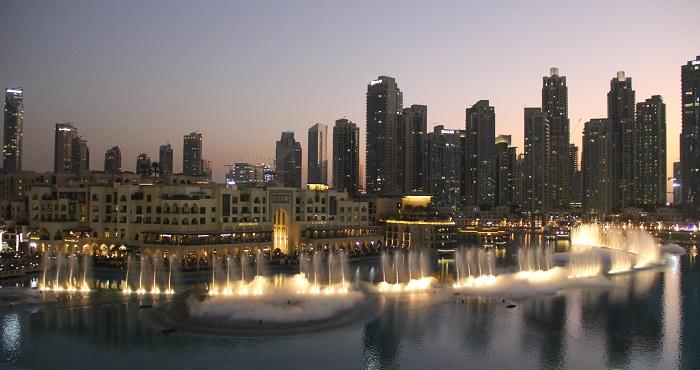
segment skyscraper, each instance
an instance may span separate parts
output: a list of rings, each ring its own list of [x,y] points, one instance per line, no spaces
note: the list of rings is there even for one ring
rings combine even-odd
[[[680,181],[682,192],[682,201],[691,214],[696,215],[700,207],[700,55],[694,60],[689,61],[681,67],[681,92],[682,114],[681,153],[680,157],[681,167],[681,177]]]
[[[146,153],[141,153],[137,156],[136,163],[136,174],[138,174],[142,177],[150,177],[152,174],[152,162],[149,155]]]
[[[278,180],[283,186],[290,187],[300,188],[302,183],[301,178],[301,173],[302,153],[301,144],[294,139],[294,132],[282,132],[280,140],[276,142],[276,169]]]
[[[683,198],[681,183],[682,170],[681,162],[673,162],[673,180],[672,184],[673,190],[673,205],[682,205],[682,196]]]
[[[547,198],[549,199],[548,191],[549,187],[548,179],[549,175],[548,166],[549,152],[549,125],[547,114],[542,112],[541,108],[524,108],[524,151],[521,198],[521,207],[531,215],[541,215],[549,211]]]
[[[569,196],[570,204],[575,204],[580,207],[582,200],[582,177],[581,171],[579,167],[578,148],[575,144],[571,143],[569,151],[570,163],[570,176],[571,174],[569,185],[570,183],[570,194]]]
[[[87,141],[82,137],[77,136],[73,139],[72,152],[73,172],[77,174],[78,173],[89,170],[89,149],[87,145]]]
[[[160,175],[171,174],[173,173],[173,150],[169,142],[165,144],[159,146],[159,160],[158,164]]]
[[[613,188],[612,178],[613,174],[612,161],[612,143],[613,131],[612,122],[607,119],[593,119],[585,123],[583,141],[582,169],[583,175],[583,208],[584,214],[590,217],[604,216],[612,210]]]
[[[634,145],[635,103],[635,92],[632,87],[632,79],[625,76],[625,71],[620,71],[615,78],[611,79],[609,92],[607,98],[608,118],[612,127],[612,176],[613,182],[612,209],[620,210],[633,204],[634,198],[634,164],[635,154]]]
[[[460,207],[462,191],[462,179],[464,156],[463,146],[465,135],[465,130],[445,129],[443,125],[436,125],[431,133],[425,134],[425,144],[426,150],[425,161],[425,191],[433,195],[433,200],[437,207],[447,212],[456,213]]]
[[[314,184],[328,184],[328,165],[327,150],[328,132],[327,125],[319,123],[317,123],[308,129],[308,167],[307,182]]]
[[[57,123],[55,126],[55,143],[54,166],[54,172],[61,173],[72,173],[76,171],[76,167],[78,167],[74,162],[74,152],[73,147],[79,137],[77,128],[71,123]]]
[[[427,174],[424,173],[424,138],[427,132],[427,105],[413,105],[403,109],[402,114],[399,120],[399,134],[401,141],[399,149],[403,153],[401,161],[400,178],[403,183],[403,193],[420,192],[425,188],[424,182]]]
[[[381,76],[370,82],[367,87],[366,104],[366,166],[365,170],[366,190],[368,194],[403,194],[403,184],[399,182],[400,171],[402,164],[399,148],[402,135],[398,133],[399,126],[398,121],[402,111],[403,97],[394,78],[385,76]]]
[[[190,176],[203,176],[202,161],[202,134],[198,132],[193,132],[184,136],[183,151],[183,174]]]
[[[344,118],[336,120],[333,129],[333,188],[347,191],[351,197],[357,196],[359,192],[359,184],[360,180],[359,167],[359,129],[356,124]]]
[[[472,206],[490,207],[496,205],[495,144],[495,108],[489,105],[489,100],[480,100],[470,108],[466,108],[466,117],[465,178],[464,193],[465,205]]]
[[[561,211],[569,208],[571,170],[570,149],[570,131],[568,115],[568,89],[565,76],[560,76],[558,68],[554,67],[550,69],[550,76],[543,77],[542,98],[542,112],[546,114],[549,126],[549,130],[547,139],[549,148],[547,163],[548,177],[548,188],[547,192],[549,199],[548,209]]]
[[[119,146],[114,146],[106,151],[105,155],[104,164],[104,172],[109,173],[117,174],[121,173],[121,152]]]
[[[22,167],[23,119],[23,89],[21,88],[9,88],[5,89],[4,119],[3,154],[3,171],[7,173],[21,171]]]
[[[655,95],[650,98],[636,104],[636,124],[634,136],[636,140],[634,144],[636,155],[634,166],[635,201],[636,205],[655,207],[666,204],[666,108],[661,96]]]
[[[517,158],[516,147],[511,146],[511,135],[498,135],[495,140],[496,160],[496,204],[502,206],[515,206],[516,182],[516,164]]]

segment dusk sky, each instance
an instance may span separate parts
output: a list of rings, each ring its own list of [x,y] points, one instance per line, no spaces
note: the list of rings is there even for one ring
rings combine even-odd
[[[212,161],[215,179],[222,180],[225,164],[240,161],[271,161],[281,131],[294,130],[306,153],[306,130],[317,121],[330,125],[343,116],[357,123],[365,141],[365,96],[367,83],[380,75],[394,76],[404,94],[404,105],[427,104],[429,131],[436,122],[451,128],[465,128],[465,107],[485,98],[496,108],[496,134],[512,134],[519,153],[523,148],[523,106],[540,106],[542,79],[554,65],[567,77],[572,141],[580,146],[584,121],[606,115],[606,96],[611,78],[621,69],[632,77],[638,102],[659,93],[667,105],[668,170],[679,157],[680,109],[680,66],[700,53],[696,35],[700,1],[583,1],[565,5],[560,1],[417,2],[401,1],[290,1],[157,1],[3,1],[0,14],[0,86],[25,88],[24,169],[49,170],[53,165],[53,129],[56,122],[73,121],[87,140],[91,151],[91,169],[102,170],[105,149],[120,145],[124,170],[134,170],[136,156],[144,151],[157,161],[159,145],[169,141],[175,149],[175,172],[181,171],[183,135],[195,130],[204,133],[204,157]]]

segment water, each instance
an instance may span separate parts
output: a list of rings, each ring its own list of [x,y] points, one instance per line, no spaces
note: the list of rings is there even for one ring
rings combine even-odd
[[[5,301],[0,309],[0,367],[72,369],[101,367],[109,369],[170,368],[331,368],[338,369],[383,368],[421,369],[432,368],[625,368],[646,369],[699,368],[700,359],[696,344],[700,342],[700,323],[695,319],[700,310],[700,266],[696,256],[674,256],[666,269],[647,269],[628,274],[612,274],[613,287],[566,290],[560,294],[515,301],[517,307],[509,309],[496,297],[448,297],[442,302],[427,300],[419,294],[383,295],[379,302],[384,310],[376,316],[338,328],[299,335],[252,338],[218,337],[180,332],[162,335],[149,318],[149,310],[139,309],[139,304],[174,299],[184,299],[185,295],[122,295],[117,281],[108,281],[98,275],[99,288],[83,298],[65,302],[48,302],[41,306],[8,308]],[[517,271],[521,253],[530,260],[537,259],[537,252],[523,252],[515,244],[502,254],[494,253],[496,273],[509,267]],[[382,279],[382,260],[349,261],[349,269],[365,281],[373,270],[376,281]],[[205,289],[210,277],[204,276],[181,284],[178,288]],[[536,248],[546,242],[534,239],[528,242],[520,239],[518,244]],[[400,256],[398,266],[416,265],[405,256],[405,265]],[[390,254],[385,263],[396,266],[396,257]],[[315,265],[323,271],[327,260],[323,259]],[[254,279],[252,270],[244,272],[247,280]],[[417,276],[412,266],[409,275]],[[405,280],[400,270],[398,280]]]

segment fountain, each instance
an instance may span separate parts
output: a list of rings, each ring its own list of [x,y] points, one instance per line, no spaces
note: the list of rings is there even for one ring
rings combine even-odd
[[[455,251],[455,281],[453,285],[454,288],[474,287],[479,287],[488,285],[492,285],[496,282],[495,267],[495,257],[493,251],[480,248],[460,248]]]
[[[651,234],[642,228],[633,228],[604,225],[594,223],[581,225],[573,230],[572,237],[572,250],[592,247],[600,249],[608,254],[608,273],[616,273],[657,265],[663,262],[661,258],[661,250]]]
[[[149,294],[154,295],[164,294],[169,295],[174,294],[174,290],[172,282],[173,277],[173,273],[176,268],[175,257],[174,253],[168,254],[167,263],[167,272],[165,265],[166,265],[159,250],[155,253],[150,255],[142,255],[138,267],[138,272],[137,276],[131,255],[127,257],[127,268],[124,285],[121,291],[126,295],[134,293],[141,295]]]
[[[381,256],[382,281],[378,283],[377,287],[380,292],[397,292],[406,291],[425,290],[430,288],[434,281],[430,274],[430,265],[428,252],[424,250],[395,250],[392,256],[384,251]]]
[[[89,281],[91,272],[92,260],[92,256],[87,254],[56,252],[54,253],[46,252],[43,257],[43,267],[41,289],[42,291],[69,292],[90,292]]]
[[[291,287],[298,294],[324,294],[347,293],[350,286],[348,276],[349,269],[347,265],[347,253],[343,251],[332,252],[326,255],[317,251],[313,253],[301,253],[299,260],[299,273],[290,278],[283,276],[276,276],[271,279],[264,277],[262,255],[258,253],[253,273],[247,273],[249,269],[247,255],[242,255],[240,259],[240,267],[236,266],[229,255],[222,260],[214,259],[211,279],[208,294],[212,296],[222,295],[226,296],[237,295],[241,296],[250,295],[262,295],[269,291],[284,289]],[[234,270],[240,268],[240,274]]]

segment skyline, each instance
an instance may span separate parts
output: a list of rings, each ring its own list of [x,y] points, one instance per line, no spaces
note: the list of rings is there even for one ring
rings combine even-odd
[[[606,116],[606,95],[610,80],[621,69],[633,80],[638,102],[660,94],[668,106],[668,177],[672,177],[672,163],[679,159],[680,107],[680,67],[699,53],[686,45],[693,45],[692,35],[682,28],[700,6],[690,2],[676,2],[663,9],[653,8],[652,3],[594,4],[552,10],[550,3],[527,7],[512,3],[526,14],[498,14],[498,5],[423,7],[402,11],[397,29],[385,29],[359,16],[360,6],[321,4],[296,8],[291,16],[283,16],[285,5],[245,4],[201,7],[185,4],[168,8],[168,16],[155,22],[148,18],[164,11],[163,4],[149,3],[122,24],[109,21],[114,12],[128,12],[132,4],[84,3],[80,19],[71,13],[77,4],[41,4],[41,9],[30,9],[35,3],[11,2],[0,19],[9,31],[0,36],[0,50],[10,58],[0,58],[0,84],[4,87],[23,86],[25,101],[24,127],[25,169],[50,170],[53,158],[32,148],[52,148],[54,123],[66,121],[75,122],[93,152],[91,168],[100,169],[104,152],[115,144],[121,146],[123,169],[134,171],[137,154],[144,152],[157,159],[159,145],[169,142],[173,144],[175,172],[181,168],[182,137],[193,130],[203,133],[203,157],[211,161],[215,180],[222,181],[226,163],[245,161],[251,156],[269,162],[274,155],[274,144],[282,131],[294,131],[302,144],[305,164],[308,151],[305,131],[317,122],[332,126],[337,118],[347,117],[361,128],[361,160],[364,164],[365,129],[365,85],[380,75],[394,76],[404,96],[404,106],[423,104],[428,105],[428,132],[437,123],[449,128],[464,129],[464,109],[480,99],[489,100],[496,113],[496,135],[511,134],[520,154],[523,150],[523,107],[540,107],[541,79],[554,66],[568,79],[572,142],[580,148],[584,121]],[[461,37],[496,19],[508,27],[494,30],[479,40],[462,41]],[[414,19],[439,20],[441,27],[429,30],[408,28]],[[574,25],[595,24],[598,28],[581,34]],[[293,18],[301,13],[313,22],[298,25]],[[464,13],[482,15],[473,22],[465,22]],[[635,9],[629,17],[615,17],[624,9]],[[377,15],[389,4],[373,4]],[[356,63],[361,50],[373,52]],[[242,17],[242,22],[229,21],[224,15]],[[559,14],[545,26],[537,23]],[[479,50],[478,61],[471,57],[471,50]],[[574,12],[582,22],[569,22]],[[401,33],[399,43],[387,43]],[[539,39],[552,40],[545,43],[527,43]],[[353,37],[365,41],[352,44]],[[479,48],[481,41],[491,46]],[[647,27],[650,21],[660,27]],[[259,128],[256,134],[246,128]]]

